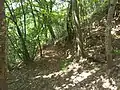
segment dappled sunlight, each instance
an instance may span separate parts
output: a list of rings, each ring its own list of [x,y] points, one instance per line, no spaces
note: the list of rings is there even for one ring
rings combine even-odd
[[[116,82],[112,79],[111,80],[107,79],[106,74],[107,73],[101,73],[100,68],[97,67],[93,65],[95,63],[89,63],[89,67],[95,67],[91,69],[92,68],[87,68],[85,69],[84,65],[82,64],[88,61],[86,59],[82,59],[84,60],[80,60],[77,64],[77,62],[73,62],[69,65],[63,70],[57,71],[59,72],[55,72],[45,75],[36,75],[36,76],[32,78],[32,80],[36,80],[40,78],[46,79],[44,80],[50,79],[50,80],[54,78],[56,81],[57,82],[61,82],[61,84],[60,85],[54,84],[53,87],[55,90],[77,90],[73,88],[75,88],[78,87],[78,86],[75,85],[79,85],[79,87],[80,88],[78,89],[85,90],[88,88],[88,90],[95,90],[100,88],[113,90],[117,90]],[[63,82],[59,79],[63,79],[64,80],[64,84]],[[101,74],[102,75],[97,75],[97,74]],[[93,77],[93,81],[92,79]],[[87,66],[87,63],[86,64]]]
[[[81,60],[80,58],[79,63],[81,63],[87,61],[87,59],[83,59],[81,56]]]
[[[96,67],[96,68],[90,70],[88,69],[89,70],[84,70],[82,64],[80,64],[80,61],[79,63],[73,62],[71,64],[67,66],[64,70],[59,70],[61,71],[51,73],[47,75],[41,75],[43,76],[40,75],[36,76],[33,78],[31,79],[33,80],[41,78],[45,79],[49,79],[56,78],[56,81],[58,77],[63,78],[65,79],[65,83],[62,83],[59,87],[58,85],[54,85],[54,89],[57,90],[63,90],[67,89],[71,87],[75,87],[74,86],[82,81],[83,81],[93,74],[97,72],[97,71],[100,69]],[[81,63],[83,62],[86,62],[86,59],[82,60],[81,61],[80,59]],[[79,74],[79,70],[81,70],[80,72]],[[67,77],[68,75],[69,77]],[[70,76],[69,75],[70,73]]]
[[[73,83],[78,83],[85,79],[89,76],[96,72],[96,71],[100,69],[97,68],[92,70],[91,70],[87,72],[85,71],[84,70],[81,74],[77,73],[76,75],[71,76],[71,81],[73,81]]]
[[[1,5],[2,5],[0,10],[6,14],[1,13],[1,20],[3,20],[5,15],[6,25],[1,21],[2,29],[1,27],[1,60],[8,59],[8,77],[6,81],[8,82],[8,86],[9,90],[120,90],[120,44],[120,0],[113,0],[113,2],[110,2],[110,9],[108,8],[109,4],[108,0],[73,0],[13,0],[1,0]],[[4,62],[0,64],[1,66],[1,74],[5,79],[7,74],[5,70],[6,64]],[[2,35],[2,34],[8,31],[7,35]],[[110,58],[111,60],[108,60],[109,56],[114,56]],[[106,47],[112,47],[112,50],[108,48]],[[111,66],[110,70],[107,66]],[[4,57],[8,54],[7,58]],[[8,51],[8,53],[2,51]],[[113,63],[112,59],[113,58]]]
[[[98,89],[105,90],[103,89],[117,90],[117,86],[115,81],[111,79],[112,85],[107,78],[105,71],[100,71],[102,70],[102,66],[104,68],[106,68],[103,63],[103,66],[101,64],[99,65],[94,64],[96,63],[91,62],[91,63],[86,59],[82,59],[82,56],[81,58],[77,63],[75,59],[73,59],[68,65],[63,68],[65,69],[59,69],[55,71],[53,69],[57,67],[57,68],[59,67],[55,66],[57,62],[53,61],[55,60],[59,60],[53,56],[54,52],[49,56],[48,54],[48,57],[43,57],[45,58],[41,61],[40,62],[43,67],[38,64],[40,63],[37,63],[39,67],[36,68],[31,70],[23,71],[27,73],[25,73],[20,75],[19,77],[23,77],[27,79],[26,80],[22,80],[22,82],[27,81],[29,80],[28,85],[29,88],[30,86],[34,89],[33,90],[37,87],[38,87],[42,90],[43,87],[47,87],[46,88],[50,87],[52,88],[47,90],[100,90]],[[64,61],[68,60],[69,61],[71,59],[65,59]],[[16,79],[19,81],[22,79]],[[67,63],[69,62],[65,62],[62,64]],[[52,70],[51,72],[48,70]],[[55,63],[55,64],[52,63],[56,62]],[[70,55],[69,53],[68,56]],[[53,58],[48,58],[51,57]],[[30,75],[25,75],[28,74]],[[22,73],[21,71],[20,73]],[[37,85],[36,83],[37,81]],[[56,56],[56,53],[55,54]]]
[[[46,54],[54,53],[54,50],[43,50],[43,53]]]
[[[49,57],[49,55],[45,55],[44,57]]]
[[[22,80],[23,82],[29,80],[28,84],[28,88],[30,85],[33,89],[33,90],[37,87],[44,90],[43,87],[49,88],[50,87],[52,88],[47,90],[100,90],[98,89],[105,90],[103,89],[117,90],[117,88],[116,81],[112,80],[111,79],[112,85],[108,79],[106,74],[105,71],[102,71],[102,67],[105,68],[107,67],[103,64],[104,65],[93,63],[95,62],[89,62],[88,60],[81,57],[80,56],[80,60],[78,62],[74,57],[72,60],[72,55],[68,50],[64,56],[58,54],[61,52],[60,54],[63,52],[61,51],[57,52],[57,51],[48,49],[50,50],[46,50],[46,54],[44,51],[43,57],[39,60],[35,63],[37,63],[37,67],[35,69],[24,71],[26,70],[22,71],[27,73],[21,74],[23,72],[20,72],[19,77],[23,77],[27,79],[26,80]],[[19,81],[21,81],[21,79],[16,79]],[[61,68],[60,65],[63,65]],[[37,85],[36,83],[37,81]],[[29,75],[26,75],[27,74]]]
[[[51,78],[53,75],[53,77],[57,77],[59,74],[62,78],[63,77],[69,72],[72,70],[75,72],[76,71],[81,67],[77,65],[80,65],[78,63],[74,64],[76,63],[72,64],[74,63],[71,64],[64,69],[65,70],[60,70],[59,72],[55,72],[48,75],[44,75],[41,77],[46,78]],[[40,77],[42,76],[37,76],[33,78],[35,78],[35,79]]]
[[[72,56],[73,55],[69,54],[66,59],[70,59]]]
[[[85,79],[89,76],[96,72],[96,71],[100,69],[97,68],[92,70],[88,71],[90,72],[83,71],[80,75],[78,72],[74,72],[72,76],[71,77],[66,79],[66,82],[70,82],[66,84],[65,83],[61,86],[57,86],[56,85],[55,90],[63,90],[67,89],[71,87],[73,87],[77,84],[84,80]]]
[[[101,77],[103,83],[102,87],[103,85],[103,88],[107,88],[111,90],[117,90],[116,82],[111,78],[112,79],[107,79],[102,76]]]

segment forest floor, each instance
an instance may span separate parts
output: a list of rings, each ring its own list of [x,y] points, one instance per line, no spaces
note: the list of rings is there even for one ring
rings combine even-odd
[[[105,60],[105,56],[104,51],[105,51],[104,44],[104,40],[105,36],[104,35],[105,31],[103,27],[98,27],[97,29],[93,30],[92,31],[90,36],[89,36],[87,41],[88,45],[86,49],[87,52],[90,56],[92,53],[92,57],[87,58],[89,59],[84,59],[82,58],[78,61],[77,62],[73,54],[74,52],[72,45],[68,45],[65,47],[58,45],[54,46],[54,45],[46,47],[43,51],[43,57],[41,58],[38,53],[38,55],[34,61],[36,62],[30,65],[31,66],[26,66],[23,64],[9,72],[8,77],[8,82],[9,90],[120,90],[120,58],[118,53],[118,55],[114,55],[114,59],[115,63],[111,70],[110,69],[110,73],[107,68],[107,64]],[[117,38],[119,39],[114,39],[113,44],[114,47],[115,45],[115,48],[120,49],[120,37]],[[109,72],[109,76],[108,78],[108,74]],[[120,29],[115,29],[118,30]],[[116,35],[119,36],[120,36],[120,35]]]
[[[107,65],[104,63],[91,62],[86,59],[82,59],[77,62],[74,60],[73,60],[72,56],[69,52],[69,49],[67,49],[55,46],[50,46],[43,50],[43,57],[44,58],[39,58],[39,55],[38,56],[39,59],[36,59],[34,64],[31,66],[27,67],[24,65],[9,72],[8,79],[9,90],[120,90],[118,86],[119,86],[120,82],[119,83],[120,71],[120,69],[119,65],[116,69],[116,66],[112,71],[110,83],[109,81],[107,73]]]

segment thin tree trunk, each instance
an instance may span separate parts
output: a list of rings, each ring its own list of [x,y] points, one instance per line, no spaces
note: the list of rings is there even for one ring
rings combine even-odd
[[[24,39],[26,42],[26,14],[24,8],[25,8],[23,4],[25,2],[22,0],[20,0],[22,8],[23,15],[24,19],[24,27],[23,25],[24,29],[23,27],[24,31],[23,29],[24,33]]]
[[[33,18],[34,22],[34,26],[37,27],[37,25],[35,15],[33,10],[32,1],[30,0],[28,0],[30,5],[31,11]]]
[[[108,68],[110,69],[112,66],[113,62],[112,57],[112,52],[111,54],[112,49],[111,40],[111,36],[112,24],[113,16],[116,4],[117,0],[110,0],[110,7],[108,11],[107,22],[106,30],[105,34],[106,34],[105,40],[106,54],[106,59],[108,63]]]
[[[72,19],[72,2],[71,0],[68,7],[67,20],[67,30],[68,36],[68,40],[71,44],[73,37],[73,32]]]
[[[56,37],[56,36],[53,29],[52,25],[52,21],[50,16],[48,14],[47,21],[47,26],[52,37],[53,42],[54,41]],[[46,5],[47,11],[48,13],[52,13],[52,9],[53,5],[52,1],[50,1],[51,5],[50,3],[50,10],[48,4]],[[46,4],[48,2],[45,0]],[[50,23],[51,23],[51,24],[50,25]]]
[[[10,13],[12,17],[12,20],[16,26],[17,30],[17,32],[21,41],[22,46],[21,44],[22,48],[22,50],[23,58],[25,63],[28,63],[29,61],[32,62],[32,59],[31,59],[27,48],[25,38],[24,40],[23,35],[18,25],[16,17],[14,16],[7,2],[5,2],[7,7],[8,7]]]
[[[52,27],[51,25],[47,24],[47,26],[51,35],[53,40],[55,40],[56,37]]]
[[[6,76],[6,32],[5,19],[4,6],[4,0],[0,0],[0,90],[7,90]]]
[[[85,55],[83,47],[83,33],[80,26],[79,12],[79,8],[78,5],[77,0],[72,0],[73,6],[72,5],[73,9],[74,21],[75,22],[76,30],[76,42],[77,46],[76,44],[77,50],[77,55],[78,59],[80,57],[80,53],[82,57],[85,57]]]
[[[38,21],[38,27],[37,26],[36,19],[33,8],[32,3],[32,1],[30,0],[28,0],[30,5],[31,11],[33,17],[34,23],[34,27],[37,29],[39,27],[40,22]],[[39,42],[37,42],[39,46],[38,45],[39,49],[39,51],[41,58],[42,56],[42,49],[40,41],[40,36],[38,34],[37,41]],[[35,57],[35,53],[33,50],[33,54],[32,57],[34,58]],[[40,20],[39,17],[39,15],[37,15],[38,19],[39,20]],[[47,35],[47,30],[46,32],[46,37]],[[35,51],[37,51],[38,47],[37,49]],[[36,32],[37,32],[37,31],[36,30]],[[40,33],[40,32],[39,31],[39,33]],[[34,48],[35,48],[35,47],[34,46]]]

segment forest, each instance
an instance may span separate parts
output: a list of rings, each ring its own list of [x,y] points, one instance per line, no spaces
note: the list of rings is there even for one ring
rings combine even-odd
[[[0,90],[120,90],[120,0],[0,0]]]

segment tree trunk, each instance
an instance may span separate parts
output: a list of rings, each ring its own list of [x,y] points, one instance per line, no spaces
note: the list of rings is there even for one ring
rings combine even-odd
[[[4,0],[0,0],[0,90],[7,90],[6,76],[6,32],[5,19],[4,6]]]
[[[67,18],[67,27],[68,39],[69,42],[72,43],[73,36],[73,32],[72,19],[72,2],[71,0],[68,7]]]
[[[113,16],[116,4],[117,0],[110,0],[110,7],[108,11],[107,22],[106,26],[107,24],[106,29],[105,35],[106,34],[105,40],[106,54],[106,59],[108,63],[108,68],[110,69],[112,66],[113,62],[112,57],[112,52],[111,54],[112,49],[111,40],[111,36],[112,24]]]
[[[80,26],[79,12],[79,8],[78,5],[77,0],[72,0],[73,7],[72,5],[73,9],[74,21],[75,22],[76,30],[76,41],[77,55],[78,59],[80,57],[80,53],[81,55],[84,59],[85,55],[83,45],[83,32]]]
[[[50,33],[52,37],[52,38],[54,41],[56,37],[54,33],[53,29],[51,25],[47,25]]]
[[[20,29],[18,25],[17,20],[15,16],[12,12],[7,2],[5,2],[7,7],[8,7],[8,9],[12,17],[12,20],[16,26],[18,35],[19,35],[19,39],[21,40],[22,52],[23,58],[25,63],[28,63],[29,61],[32,62],[33,61],[30,57],[26,44],[26,42]]]

